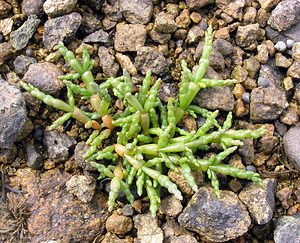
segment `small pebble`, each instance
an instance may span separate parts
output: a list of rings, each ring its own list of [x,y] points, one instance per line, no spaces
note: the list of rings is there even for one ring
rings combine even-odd
[[[243,103],[244,102],[247,104],[251,103],[250,102],[250,93],[244,93],[242,96]]]
[[[246,168],[247,171],[251,171],[256,172],[256,170],[255,166],[251,165],[247,165]]]
[[[32,57],[33,55],[33,50],[31,48],[27,48],[25,52],[26,56]]]
[[[126,204],[126,206],[125,204],[122,210],[124,216],[132,216],[134,214],[134,210],[132,206],[130,204]]]
[[[295,42],[294,40],[290,39],[289,38],[286,42],[287,49],[288,47],[289,49],[292,48]]]
[[[286,46],[285,42],[281,41],[279,41],[274,45],[276,46],[274,46],[277,51],[281,52],[285,52],[287,48],[287,44]]]

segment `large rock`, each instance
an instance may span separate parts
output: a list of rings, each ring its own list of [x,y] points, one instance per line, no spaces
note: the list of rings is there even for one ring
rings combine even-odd
[[[75,35],[81,23],[82,18],[80,14],[75,12],[70,14],[55,18],[47,20],[44,26],[45,28],[43,39],[44,46],[49,50],[50,50],[57,44],[61,41],[67,40]]]
[[[0,80],[0,148],[11,149],[13,145],[18,139],[21,135],[27,118],[26,106],[24,98],[20,90],[11,85],[7,82],[1,79]]]
[[[278,219],[276,223],[276,227],[274,233],[274,239],[275,243],[293,243],[300,242],[300,233],[299,235],[300,229],[300,212],[292,216],[283,216]]]
[[[270,17],[268,21],[268,24],[273,28],[281,32],[287,30],[295,24],[300,20],[300,1],[298,0],[286,0],[281,2],[280,2],[272,12]]]
[[[140,24],[118,24],[116,28],[116,31],[114,45],[116,50],[120,52],[135,51],[137,51],[140,47],[144,45],[146,40],[146,34],[147,34],[145,26]]]
[[[275,199],[276,183],[275,179],[267,179],[263,182],[265,186],[261,187],[256,183],[252,183],[246,187],[239,193],[239,197],[242,202],[246,205],[249,212],[253,220],[257,224],[266,224],[272,219],[275,208]]]
[[[287,101],[285,92],[278,88],[274,86],[270,86],[265,88],[261,87],[253,89],[251,93],[250,112],[250,118],[252,121],[259,122],[265,121],[276,120],[288,106],[288,102]]]
[[[64,86],[64,83],[60,80],[57,77],[63,75],[63,72],[55,65],[54,64],[45,62],[46,63],[35,63],[30,65],[28,70],[25,74],[23,78],[25,81],[31,84],[36,87],[42,91],[51,95],[58,95],[60,91]]]
[[[192,198],[187,206],[177,219],[180,225],[188,229],[199,233],[203,240],[215,242],[222,242],[237,238],[247,232],[251,222],[250,217],[245,207],[234,193],[230,191],[221,191],[221,197],[219,200],[215,195],[212,188],[206,187],[202,187]]]
[[[133,24],[147,24],[150,20],[152,16],[153,8],[153,4],[152,0],[121,0],[120,3],[120,10],[123,15],[127,21]]]
[[[290,162],[299,172],[300,170],[300,129],[299,127],[291,127],[288,132],[284,135],[283,139],[283,143],[285,151],[286,154],[289,159]]]
[[[135,59],[135,65],[139,71],[140,71],[145,75],[148,70],[151,70],[153,74],[163,75],[167,73],[169,70],[170,62],[163,55],[163,54],[153,48],[144,46],[138,49],[136,58]]]
[[[196,103],[202,107],[208,109],[213,110],[220,109],[226,111],[232,111],[234,108],[234,97],[229,87],[225,86],[223,87],[219,87],[207,88],[200,91],[197,95],[194,101]]]
[[[11,179],[10,185],[15,188],[19,188],[26,193],[24,195],[26,199],[25,202],[29,209],[30,213],[28,220],[28,230],[31,237],[31,242],[48,242],[52,241],[71,242],[91,242],[99,235],[104,234],[105,223],[108,213],[106,209],[106,200],[104,195],[98,192],[91,202],[87,203],[83,203],[75,197],[67,192],[65,188],[66,182],[70,179],[71,175],[65,172],[60,172],[58,169],[50,170],[43,174],[39,175],[34,171],[27,168],[18,170],[15,177]]]

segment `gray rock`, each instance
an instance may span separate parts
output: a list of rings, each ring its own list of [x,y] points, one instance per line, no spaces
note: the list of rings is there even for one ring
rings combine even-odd
[[[232,54],[233,52],[233,45],[229,42],[223,39],[220,38],[216,39],[213,43],[213,50],[215,49],[219,52],[224,56],[228,56]]]
[[[295,61],[294,62],[289,68],[287,73],[288,75],[289,76],[296,79],[300,79],[300,63]]]
[[[284,77],[283,75],[278,68],[276,68],[274,61],[273,59],[271,62],[270,60],[267,64],[261,65],[261,67],[259,73],[258,82],[258,86],[263,86],[261,87],[270,86],[275,86],[279,87],[282,83],[282,81]]]
[[[14,65],[14,69],[17,74],[21,74],[24,75],[27,71],[30,65],[37,62],[35,58],[30,57],[22,55],[20,55],[15,59],[13,63]]]
[[[14,51],[11,45],[7,42],[2,42],[4,43],[0,43],[0,66],[8,59],[12,56]]]
[[[247,104],[251,103],[250,102],[250,93],[247,92],[243,94],[242,97],[243,102],[245,102]]]
[[[112,55],[111,50],[103,46],[102,46],[98,48],[98,53],[100,65],[101,66],[104,73],[106,75],[109,77],[116,77],[118,72],[120,68],[117,62],[115,62],[115,57]]]
[[[22,13],[26,13],[27,15],[28,16],[33,14],[38,16],[43,14],[43,2],[44,4],[45,0],[23,0],[22,3]]]
[[[212,4],[216,1],[214,0],[186,0],[187,7],[191,10],[199,10],[205,6]]]
[[[299,172],[300,170],[300,142],[299,138],[300,134],[300,128],[298,127],[293,127],[288,130],[288,132],[284,135],[283,139],[283,143],[285,151],[286,154],[289,159],[289,161]]]
[[[276,186],[277,184],[275,179],[265,179],[263,182],[263,188],[256,184],[257,183],[252,183],[246,187],[239,193],[239,197],[242,202],[246,205],[249,212],[252,218],[255,223],[260,225],[268,223],[272,219],[275,208],[275,198]]]
[[[50,50],[57,44],[61,41],[67,41],[67,40],[75,35],[81,23],[82,18],[81,17],[79,13],[73,13],[55,18],[47,20],[44,26],[45,30],[44,29],[43,42],[45,47],[49,50]]]
[[[180,225],[188,229],[199,233],[202,239],[206,241],[218,242],[222,242],[237,238],[239,236],[247,232],[251,222],[250,217],[245,207],[234,193],[230,191],[221,191],[221,198],[219,199],[215,196],[212,188],[206,187],[202,187],[192,198],[187,206],[177,219]]]
[[[44,160],[41,154],[38,153],[34,145],[30,144],[26,144],[27,162],[27,166],[31,168],[36,170],[41,168],[43,166],[43,162]]]
[[[26,122],[27,117],[26,106],[24,98],[20,90],[11,85],[7,82],[1,79],[0,80],[0,148],[11,149],[14,143],[18,140],[22,133]]]
[[[253,142],[253,140],[252,138],[248,138],[243,140],[244,145],[240,146],[238,149],[239,154],[241,155],[246,164],[251,164],[253,162],[255,154]]]
[[[114,43],[115,49],[120,52],[135,51],[137,51],[139,47],[143,46],[145,44],[146,38],[146,34],[147,34],[145,26],[140,24],[118,24],[116,28],[116,31]]]
[[[132,206],[129,204],[128,204],[124,205],[124,207],[122,208],[122,212],[124,216],[132,216],[134,214],[134,210]]]
[[[120,10],[123,15],[128,22],[134,24],[146,24],[151,20],[153,9],[153,4],[152,0],[121,0],[120,3]]]
[[[106,227],[107,231],[111,232],[118,235],[120,234],[122,235],[128,233],[133,227],[133,225],[132,218],[123,215],[113,214],[110,216],[109,216],[106,222]]]
[[[159,208],[159,212],[162,214],[164,214],[170,217],[175,217],[181,212],[183,208],[180,200],[179,200],[172,195],[171,195],[169,196],[168,196],[163,199],[162,200]]]
[[[299,22],[286,31],[283,32],[283,34],[289,38],[291,38],[295,41],[300,42],[300,20]]]
[[[26,21],[25,21],[21,27],[14,31],[10,33],[10,42],[13,47],[17,50],[20,50],[27,46],[29,40],[33,35],[37,28],[40,22],[36,15],[30,15]]]
[[[250,118],[252,121],[259,122],[275,120],[280,116],[284,109],[288,107],[288,103],[287,101],[285,92],[273,86],[265,88],[261,87],[253,89],[251,93],[250,112]]]
[[[39,89],[44,92],[53,95],[58,95],[60,91],[64,86],[64,85],[63,81],[59,80],[58,77],[64,74],[63,73],[55,64],[44,62],[46,63],[35,63],[30,65],[28,70],[22,79],[31,84]]]
[[[162,101],[167,102],[168,102],[169,98],[173,98],[177,97],[178,93],[178,87],[176,83],[168,83],[162,82],[162,83],[158,91],[158,96]]]
[[[204,35],[204,31],[202,30],[200,26],[196,25],[197,26],[194,26],[189,30],[186,38],[186,42],[189,44],[195,43],[196,41],[198,44],[200,37]]]
[[[87,34],[87,35],[92,33],[95,32],[101,28],[101,22],[97,17],[92,14],[85,12],[82,15],[82,20],[81,24],[79,28],[80,32],[84,33],[82,34]]]
[[[161,229],[158,225],[157,218],[152,217],[150,213],[146,214],[140,214],[134,217],[134,226],[137,230],[137,236],[141,243],[146,243],[150,242],[161,243],[163,242],[163,233]]]
[[[176,22],[175,24],[174,16],[170,14],[164,12],[160,12],[156,17],[155,19],[154,28],[157,32],[168,33],[172,33],[176,31],[177,27]]]
[[[139,49],[138,49],[136,58],[135,59],[135,67],[145,75],[148,70],[151,70],[153,74],[163,75],[167,73],[169,70],[170,62],[164,57],[162,53],[159,52],[153,48],[144,46]]]
[[[50,17],[55,17],[67,14],[72,12],[74,9],[77,3],[77,0],[46,0],[44,4],[43,3],[43,8],[46,14]]]
[[[260,33],[259,24],[255,23],[257,24],[252,24],[244,26],[239,26],[237,30],[236,37],[236,44],[243,48],[248,47],[249,47],[252,45],[257,43],[257,40]]]
[[[66,188],[69,193],[73,194],[81,201],[85,203],[90,202],[92,199],[94,195],[96,186],[96,182],[94,178],[90,176],[82,175],[74,175],[68,180],[66,184]]]
[[[273,28],[281,32],[287,30],[295,24],[300,20],[300,4],[299,0],[286,0],[281,2],[280,2],[272,12],[270,17],[268,21],[268,24]]]
[[[44,137],[43,142],[46,147],[49,159],[50,159],[56,162],[63,161],[64,161],[68,158],[70,150],[76,143],[76,140],[63,133],[56,131],[47,131],[44,133]]]
[[[90,34],[90,35],[85,37],[83,40],[83,42],[88,43],[100,43],[106,45],[108,44],[109,40],[109,34],[103,30],[99,30],[95,32]]]
[[[189,233],[188,230],[187,230],[179,225],[175,219],[167,217],[166,220],[168,221],[162,225],[162,229],[164,234],[164,242],[170,242],[172,238],[174,238],[181,235],[186,235]]]
[[[275,243],[293,243],[300,242],[300,233],[299,235],[300,227],[300,212],[298,212],[298,213],[292,216],[283,216],[278,219],[276,223],[276,227],[274,233],[274,239]]]
[[[172,238],[170,242],[171,243],[195,243],[199,242],[192,236],[187,234],[183,235],[180,235]]]
[[[287,48],[286,43],[283,41],[278,41],[274,46],[275,49],[280,52],[285,52]]]
[[[84,155],[87,151],[89,147],[85,142],[80,142],[76,144],[74,151],[74,157],[76,165],[77,165],[85,171],[96,171],[96,169],[95,168],[91,166],[91,164],[89,160],[83,158]]]
[[[154,30],[151,30],[149,34],[151,39],[154,41],[159,43],[160,44],[167,44],[168,42],[171,38],[171,34],[169,34],[158,32],[153,29]]]
[[[234,108],[234,97],[229,87],[225,86],[224,87],[220,87],[208,88],[201,90],[197,95],[194,101],[194,102],[202,107],[207,109],[214,110],[218,109],[226,111],[232,111]]]

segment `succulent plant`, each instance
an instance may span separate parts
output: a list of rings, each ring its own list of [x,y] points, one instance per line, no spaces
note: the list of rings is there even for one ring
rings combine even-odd
[[[109,211],[113,210],[115,202],[122,191],[129,202],[133,203],[134,197],[131,191],[135,183],[139,197],[146,193],[150,202],[150,211],[155,217],[160,201],[160,191],[163,186],[179,200],[183,199],[182,193],[167,175],[168,170],[181,171],[189,186],[196,192],[198,188],[191,171],[199,170],[206,172],[216,195],[220,196],[219,185],[217,173],[243,179],[251,180],[260,184],[263,183],[258,174],[221,163],[226,157],[236,151],[237,147],[244,144],[241,140],[248,138],[259,138],[266,130],[262,127],[256,130],[232,130],[232,115],[230,111],[222,125],[217,121],[218,111],[210,111],[192,103],[199,90],[209,87],[231,85],[235,84],[237,80],[220,80],[204,78],[209,63],[209,59],[212,49],[213,31],[210,25],[206,32],[203,51],[198,66],[193,74],[184,60],[181,64],[181,79],[178,98],[170,98],[166,104],[158,98],[158,91],[162,82],[161,79],[157,79],[152,86],[151,71],[148,71],[138,92],[134,93],[132,80],[125,69],[121,77],[110,78],[99,84],[94,81],[92,72],[93,64],[87,51],[83,51],[82,60],[77,59],[61,42],[57,48],[67,63],[75,72],[60,77],[64,82],[67,88],[68,101],[62,101],[44,93],[33,86],[22,82],[23,88],[48,105],[66,112],[63,116],[56,120],[49,129],[53,129],[71,118],[76,119],[86,127],[94,129],[86,143],[90,146],[83,158],[91,160],[91,165],[99,171],[99,180],[111,178],[108,203]],[[195,131],[186,131],[178,126],[179,122],[187,115],[195,117],[200,115],[207,120]],[[196,151],[210,151],[212,143],[221,145],[223,151],[212,155],[207,159],[199,158]],[[92,108],[91,112],[85,112],[76,106],[74,94],[89,101]],[[124,110],[115,111],[113,103],[117,100],[121,100],[125,106]],[[72,80],[80,80],[84,83],[78,86]],[[103,140],[107,140],[107,146],[103,147]]]

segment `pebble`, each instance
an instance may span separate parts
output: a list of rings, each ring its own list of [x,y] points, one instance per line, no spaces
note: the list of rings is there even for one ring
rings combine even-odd
[[[296,44],[295,42],[292,48],[292,56],[295,61],[299,63],[300,63],[300,42],[296,42]]]
[[[163,12],[161,12],[156,16],[154,24],[154,29],[159,32],[166,33],[172,33],[176,31],[177,27],[176,23],[174,19],[174,16],[170,14]]]
[[[261,44],[257,46],[257,52],[258,52],[256,57],[258,61],[262,64],[266,64],[269,58],[269,54],[267,45],[263,44]]]
[[[36,170],[40,169],[43,165],[44,158],[42,156],[36,149],[34,145],[30,144],[26,144],[27,162],[27,166],[31,168],[32,169]]]
[[[291,208],[290,207],[289,202],[288,202],[291,197],[293,193],[293,190],[292,189],[288,187],[285,187],[280,190],[276,192],[276,196],[281,203],[282,207],[285,209]]]
[[[178,27],[178,28],[182,28],[185,29],[191,24],[190,13],[188,9],[184,9],[181,13],[175,20]]]
[[[265,9],[261,8],[259,9],[258,9],[256,17],[255,22],[259,24],[260,28],[266,28],[264,27],[268,24],[267,23],[269,16],[269,11],[268,13]]]
[[[116,27],[116,32],[115,36],[114,45],[115,49],[120,52],[135,51],[137,51],[140,47],[144,45],[146,41],[146,36],[147,32],[145,26],[140,24],[118,24]]]
[[[104,74],[108,77],[116,77],[120,68],[118,64],[115,60],[115,58],[113,54],[112,55],[112,50],[107,48],[103,46],[100,46],[98,50],[99,63],[102,68]]]
[[[276,6],[276,7],[271,13],[268,23],[272,28],[277,30],[280,32],[284,31],[289,29],[300,20],[300,4],[299,0],[286,0],[281,2]]]
[[[186,42],[190,44],[194,43],[198,43],[200,38],[200,37],[204,35],[204,31],[198,26],[196,26],[198,25],[194,26],[189,30],[186,38]]]
[[[233,45],[229,42],[223,39],[220,38],[216,39],[213,43],[213,50],[214,48],[219,52],[225,57],[231,55],[233,52]]]
[[[134,212],[134,211],[133,207],[129,204],[128,204],[124,205],[124,207],[122,208],[122,212],[124,216],[133,216]]]
[[[257,184],[252,182],[249,186],[245,187],[239,194],[239,199],[246,205],[254,223],[261,225],[268,223],[272,219],[275,208],[275,193],[277,184],[275,179],[265,179],[263,182],[263,187],[261,187]]]
[[[280,1],[281,0],[258,0],[259,4],[260,4],[261,8],[266,9],[264,10],[268,11],[275,7]]]
[[[168,196],[163,199],[162,200],[159,208],[159,212],[162,214],[164,214],[169,217],[175,217],[180,214],[183,208],[180,200],[176,199],[173,195],[169,195],[171,196]]]
[[[256,46],[258,37],[260,33],[259,24],[255,23],[257,24],[251,24],[243,26],[239,26],[237,30],[236,37],[236,44],[243,48],[247,48],[254,45]]]
[[[11,164],[15,159],[17,152],[17,148],[14,144],[10,149],[0,148],[0,163],[5,164]]]
[[[258,81],[257,82],[258,86],[264,87],[273,86],[280,87],[283,79],[284,77],[283,75],[278,68],[276,68],[274,60],[270,60],[267,64],[261,65],[261,67],[259,73]]]
[[[201,21],[202,17],[200,13],[196,12],[192,12],[190,15],[191,20],[196,24],[197,24]]]
[[[166,222],[162,225],[162,229],[164,234],[164,241],[166,242],[170,242],[172,238],[182,235],[185,235],[189,233],[188,231],[179,225],[175,219],[167,217],[166,220]]]
[[[97,17],[90,13],[84,12],[82,15],[82,19],[81,24],[79,28],[80,32],[81,32],[86,35],[93,33],[100,29],[102,24],[100,20]]]
[[[27,71],[22,79],[31,84],[39,89],[44,92],[52,95],[57,96],[62,88],[64,87],[64,85],[63,81],[59,80],[58,77],[64,74],[63,73],[56,65],[46,62],[42,63],[35,63],[30,65]]]
[[[289,67],[289,68],[287,72],[288,76],[289,76],[296,79],[300,79],[300,63],[296,61]]]
[[[275,63],[276,67],[280,67],[287,68],[291,66],[292,65],[292,61],[290,60],[280,53],[276,53],[275,58]]]
[[[134,222],[134,226],[137,230],[137,236],[140,241],[145,243],[148,242],[162,243],[164,238],[162,229],[158,226],[157,218],[156,217],[152,217],[150,213],[146,213],[148,214],[140,214],[136,216],[133,218]]]
[[[84,36],[83,42],[88,43],[99,43],[104,45],[108,45],[109,43],[109,34],[103,30],[98,30],[85,37]]]
[[[27,117],[26,106],[24,98],[20,90],[11,85],[3,79],[0,79],[0,139],[0,148],[11,149],[14,143],[18,140],[22,133],[26,122]]]
[[[42,15],[43,11],[43,3],[46,1],[44,0],[23,0],[22,3],[22,12],[27,14],[27,16],[32,15],[30,14],[39,15],[37,16]]]
[[[253,7],[247,7],[245,10],[245,12],[243,18],[243,22],[246,24],[251,24],[255,22],[255,19],[257,14],[257,10]]]
[[[14,61],[13,63],[15,72],[18,74],[20,74],[24,75],[27,71],[30,65],[37,62],[35,58],[30,57],[22,55],[19,55]]]
[[[212,4],[216,1],[214,0],[186,0],[187,7],[191,10],[199,10],[204,7],[208,5]]]
[[[252,165],[247,165],[245,169],[248,171],[257,172],[256,167]]]
[[[123,71],[125,69],[133,76],[137,75],[137,72],[136,68],[132,62],[129,56],[121,54],[122,53],[116,53],[115,58],[116,56],[116,59],[120,65]]]
[[[288,49],[292,48],[295,42],[294,40],[290,39],[289,38],[286,42],[287,48],[290,48]]]
[[[153,48],[144,46],[138,49],[136,58],[135,59],[135,65],[138,71],[145,75],[148,70],[151,70],[153,74],[163,75],[169,72],[170,61],[165,58],[162,53],[161,53]]]
[[[64,15],[72,12],[74,9],[77,3],[77,0],[46,0],[43,5],[43,8],[46,14],[50,17],[56,17]]]
[[[12,56],[14,51],[11,45],[7,42],[2,42],[4,43],[0,43],[0,66],[8,59]]]
[[[299,235],[300,227],[300,212],[292,216],[282,216],[277,220],[274,232],[274,239],[276,243],[291,243],[300,242],[300,233]]]
[[[186,235],[181,235],[173,237],[170,242],[171,243],[197,243],[198,241],[192,236],[188,234],[184,234]]]
[[[80,14],[75,12],[73,12],[73,13],[59,17],[48,19],[45,23],[44,27],[43,42],[45,47],[49,50],[50,50],[57,44],[61,41],[64,41],[74,36],[76,33],[81,23],[82,18]]]
[[[8,18],[0,20],[0,44],[3,40],[5,35],[6,36],[9,35],[12,31],[13,25],[14,23],[13,18]]]
[[[75,139],[70,137],[64,133],[59,132],[55,130],[53,131],[47,131],[44,133],[44,137],[43,142],[46,147],[49,159],[54,160],[52,161],[58,162],[67,160],[68,157],[71,149],[75,146],[76,142],[76,140]]]
[[[11,5],[6,2],[2,0],[0,0],[0,17],[3,16],[5,16],[11,9]]]
[[[108,218],[106,222],[106,227],[107,231],[111,232],[118,235],[126,234],[126,233],[130,232],[133,227],[133,223],[131,218],[123,215],[122,215],[115,214],[115,213],[108,217]]]
[[[250,57],[250,58],[244,60],[243,62],[243,66],[246,70],[247,71],[249,76],[251,79],[255,78],[257,74],[260,69],[260,65],[261,66],[258,60],[254,57]]]
[[[251,164],[254,159],[255,153],[254,147],[253,140],[252,138],[248,138],[243,140],[244,145],[240,146],[238,149],[239,154],[240,154],[243,159],[243,161],[247,164]]]
[[[274,46],[277,51],[281,52],[285,52],[287,48],[287,46],[285,42],[283,41],[279,41],[274,45],[276,46]]]
[[[256,122],[260,122],[272,120],[276,120],[288,106],[288,104],[285,92],[273,86],[265,88],[261,87],[253,89],[251,93],[250,114],[250,119]]]
[[[237,67],[236,65],[232,71],[231,76],[232,79],[236,79],[239,83],[241,83],[245,81],[246,81],[248,74],[247,70],[243,67],[238,65]]]
[[[21,27],[14,31],[10,33],[10,42],[13,47],[17,50],[20,50],[24,48],[28,44],[29,40],[33,35],[37,28],[40,22],[40,21],[36,15],[30,15],[26,21],[25,21]]]
[[[151,39],[156,42],[160,44],[167,44],[168,42],[171,38],[171,34],[167,34],[159,32],[158,32],[153,29],[154,30],[151,30],[149,34]]]
[[[243,14],[243,10],[245,6],[245,1],[243,0],[235,0],[231,1],[227,1],[221,8],[223,11],[223,12],[235,19],[238,19],[240,21],[242,20]]]
[[[120,2],[120,10],[122,14],[129,23],[136,24],[147,24],[151,19],[153,11],[153,4],[152,0],[123,0],[121,1]]]
[[[299,138],[300,134],[300,128],[298,127],[291,127],[285,135],[284,135],[283,139],[283,143],[285,151],[286,154],[289,159],[289,161],[299,172],[300,170],[300,142]]]
[[[179,216],[178,219],[179,224],[186,229],[194,231],[200,234],[202,240],[216,242],[222,242],[237,238],[239,236],[247,232],[251,223],[250,217],[245,207],[234,193],[230,191],[221,191],[221,196],[219,200],[215,195],[212,188],[208,187],[201,187],[197,193],[193,196],[188,205]]]
[[[245,102],[247,104],[251,103],[250,102],[250,93],[247,92],[243,94],[242,97],[243,102]]]
[[[95,168],[91,166],[91,164],[89,160],[83,158],[84,155],[87,151],[89,147],[85,142],[78,142],[75,147],[74,152],[74,156],[75,164],[77,165],[85,171],[96,171],[96,169]]]

